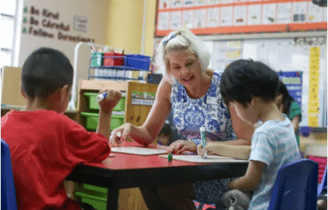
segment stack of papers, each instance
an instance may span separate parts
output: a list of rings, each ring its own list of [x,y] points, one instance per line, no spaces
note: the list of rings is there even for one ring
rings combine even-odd
[[[134,154],[139,155],[151,155],[164,154],[169,153],[165,150],[153,149],[149,148],[133,147],[113,147],[115,148],[111,148],[112,153],[113,152],[120,153]]]
[[[173,159],[175,160],[179,160],[183,161],[199,163],[213,163],[220,162],[225,163],[238,162],[248,162],[248,160],[241,160],[228,157],[213,155],[208,155],[207,158],[204,158],[198,155],[173,155]],[[160,155],[160,157],[167,158],[169,157],[166,155]]]

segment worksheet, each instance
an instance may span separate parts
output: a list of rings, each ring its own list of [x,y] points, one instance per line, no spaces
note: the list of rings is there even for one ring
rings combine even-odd
[[[211,163],[220,162],[225,163],[236,162],[248,162],[248,160],[241,160],[228,157],[213,155],[208,155],[207,158],[204,158],[198,155],[175,155],[173,154],[171,159],[184,161],[198,163]],[[168,155],[159,155],[159,157],[168,158]]]
[[[112,152],[121,153],[133,154],[140,155],[151,155],[164,154],[168,152],[165,150],[153,149],[149,148],[133,147],[114,147],[110,149]]]

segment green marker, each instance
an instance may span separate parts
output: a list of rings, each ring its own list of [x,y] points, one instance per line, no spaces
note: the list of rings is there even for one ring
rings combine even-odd
[[[171,152],[170,154],[169,152],[168,157],[168,162],[172,162],[172,157],[173,157]]]
[[[206,138],[206,134],[205,127],[200,127],[201,142],[203,150],[206,146],[207,144]],[[207,151],[205,151],[204,158],[207,158]]]

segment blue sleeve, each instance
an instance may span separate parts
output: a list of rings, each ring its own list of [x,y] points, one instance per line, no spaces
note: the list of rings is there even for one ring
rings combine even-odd
[[[201,145],[201,139],[197,138],[192,138],[194,139],[190,139],[198,146],[200,143]]]

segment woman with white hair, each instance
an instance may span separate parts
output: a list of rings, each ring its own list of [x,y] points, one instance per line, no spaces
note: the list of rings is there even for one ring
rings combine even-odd
[[[182,29],[171,33],[162,40],[159,49],[156,61],[159,68],[163,68],[163,78],[158,87],[154,104],[145,122],[142,126],[137,126],[127,123],[112,131],[110,142],[115,146],[121,141],[120,138],[126,139],[128,136],[138,143],[146,146],[155,140],[171,110],[172,112],[174,125],[185,139],[178,140],[169,145],[167,151],[176,154],[180,154],[186,152],[197,152],[197,146],[201,142],[199,127],[205,127],[208,142],[213,141],[220,141],[227,144],[242,145],[250,145],[254,128],[239,118],[234,109],[226,106],[221,97],[219,88],[221,73],[208,69],[210,55],[204,43],[195,35],[187,29]],[[227,191],[231,179],[215,179],[217,180],[201,181],[190,183],[186,183],[173,187],[155,187],[141,190],[146,203],[149,209],[195,209],[193,201],[195,199],[200,202],[211,204],[216,203],[223,194]],[[121,133],[121,137],[116,136],[119,131]]]

